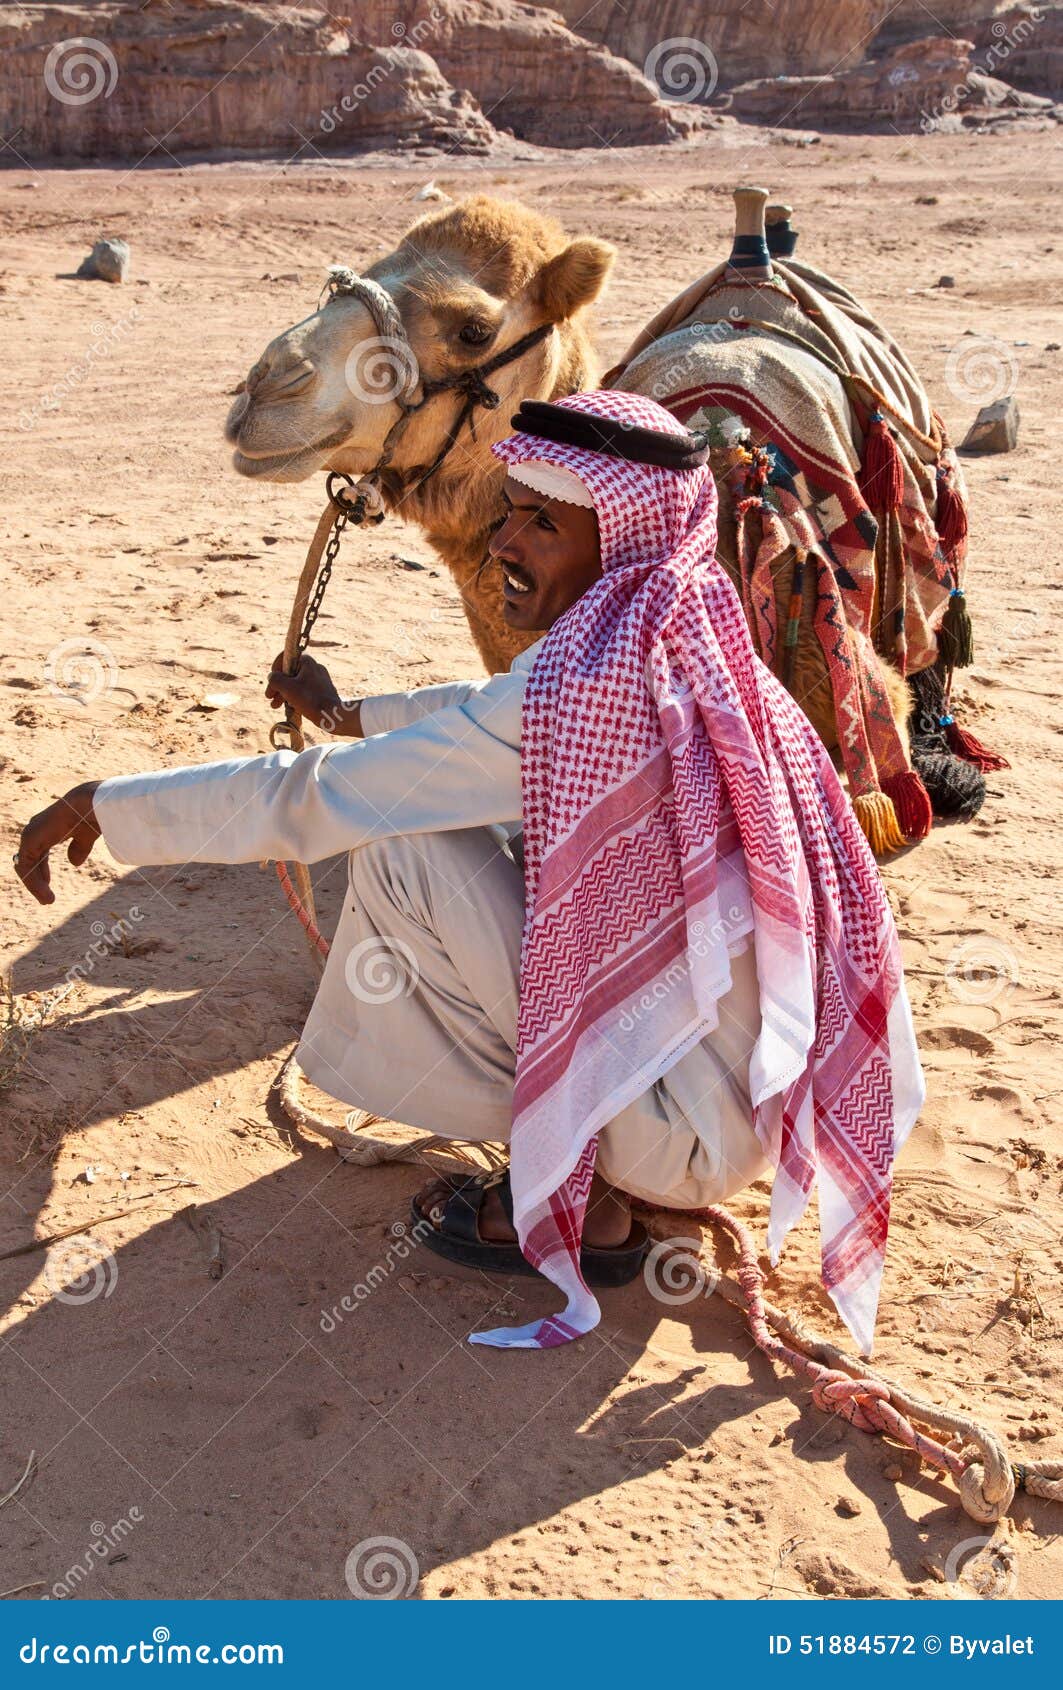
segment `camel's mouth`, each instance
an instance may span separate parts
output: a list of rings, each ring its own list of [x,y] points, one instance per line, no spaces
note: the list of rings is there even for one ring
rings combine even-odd
[[[238,474],[250,478],[261,478],[277,482],[296,482],[306,479],[322,466],[323,455],[327,447],[313,446],[258,456],[249,456],[238,448],[233,452],[232,463]]]

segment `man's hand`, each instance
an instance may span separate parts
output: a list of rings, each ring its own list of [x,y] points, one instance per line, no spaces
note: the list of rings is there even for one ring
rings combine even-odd
[[[74,788],[32,818],[23,830],[15,863],[17,875],[40,904],[52,904],[56,899],[50,885],[49,852],[68,839],[67,857],[74,866],[81,866],[87,859],[101,833],[93,806],[93,799],[100,781],[88,781]]]
[[[277,710],[289,705],[303,717],[327,732],[340,737],[361,737],[359,702],[342,700],[325,666],[304,653],[300,658],[295,675],[285,673],[283,667],[284,658],[282,653],[276,657],[266,687],[267,701]]]

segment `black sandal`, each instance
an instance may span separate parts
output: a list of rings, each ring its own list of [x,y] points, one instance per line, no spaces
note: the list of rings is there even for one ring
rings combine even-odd
[[[435,1209],[436,1220],[419,1208],[415,1197],[410,1207],[418,1237],[433,1252],[457,1264],[500,1274],[519,1274],[542,1277],[525,1258],[515,1240],[509,1243],[483,1240],[479,1232],[479,1215],[487,1191],[497,1190],[509,1222],[513,1225],[513,1202],[509,1170],[485,1173],[454,1181],[441,1211]],[[601,1288],[626,1285],[638,1276],[649,1248],[650,1238],[643,1224],[633,1219],[627,1243],[609,1250],[584,1245],[581,1252],[581,1268],[588,1286]]]

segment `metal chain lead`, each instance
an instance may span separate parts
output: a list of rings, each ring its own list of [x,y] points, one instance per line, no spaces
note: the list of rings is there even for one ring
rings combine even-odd
[[[298,641],[296,653],[297,660],[306,651],[340,547],[342,535],[350,518],[350,514],[346,509],[339,507],[327,542],[321,567],[312,594],[305,611],[303,625]]]

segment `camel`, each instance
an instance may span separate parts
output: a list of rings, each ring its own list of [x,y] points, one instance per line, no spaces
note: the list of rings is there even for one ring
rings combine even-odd
[[[505,471],[489,448],[510,431],[510,419],[522,399],[553,399],[598,385],[599,368],[588,325],[589,309],[602,293],[617,255],[609,243],[586,235],[569,238],[556,221],[513,201],[477,196],[429,212],[414,223],[395,249],[363,273],[384,290],[402,333],[382,336],[363,295],[337,288],[318,310],[271,341],[243,383],[225,425],[237,472],[274,481],[299,481],[321,471],[375,479],[385,507],[420,526],[459,587],[474,642],[488,671],[504,670],[530,639],[510,631],[503,620],[500,571],[483,567]],[[607,382],[649,393],[691,426],[711,424],[712,468],[720,491],[720,559],[745,598],[749,619],[778,644],[776,666],[830,751],[847,754],[851,790],[856,787],[852,719],[839,726],[837,675],[831,676],[816,572],[805,568],[799,523],[767,545],[768,522],[750,541],[748,517],[762,483],[771,428],[746,427],[719,402],[682,407],[707,376],[729,368],[733,387],[749,389],[749,338],[730,335],[737,309],[761,322],[760,354],[780,365],[798,404],[829,413],[843,452],[856,461],[850,400],[831,365],[838,347],[804,316],[795,334],[795,309],[784,295],[819,282],[819,311],[861,338],[848,352],[860,378],[893,379],[892,393],[912,416],[915,433],[932,416],[917,379],[896,347],[838,284],[792,264],[783,289],[750,289],[771,270],[749,272],[749,228],[763,230],[763,192],[739,200],[739,235],[730,263],[711,275],[722,288],[689,290],[662,313]],[[873,760],[863,822],[877,850],[893,848],[930,828],[930,806],[920,780],[909,771],[907,729],[911,698],[903,676],[872,640],[853,630],[849,637],[877,703],[877,733],[892,733],[893,782],[914,781],[927,814],[882,825]],[[454,386],[496,356],[539,329],[541,337],[486,378],[500,402],[477,406],[438,467],[432,468],[462,407]],[[750,601],[750,544],[759,569],[760,603]],[[811,487],[796,518],[819,513],[820,493]],[[424,401],[404,417],[401,401],[412,392]],[[937,654],[930,642],[916,656],[928,665]]]

